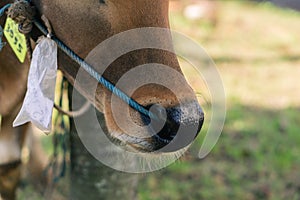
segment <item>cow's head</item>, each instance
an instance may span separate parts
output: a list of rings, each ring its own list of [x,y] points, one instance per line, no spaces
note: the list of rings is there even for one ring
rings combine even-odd
[[[139,77],[146,80],[148,75],[164,81],[165,85],[172,85],[176,92],[165,86],[152,83],[146,84],[138,88],[130,96],[139,103],[150,110],[160,118],[164,118],[163,123],[159,120],[151,120],[132,109],[125,113],[123,108],[129,108],[123,101],[112,105],[112,94],[100,85],[95,94],[88,91],[89,79],[79,83],[77,88],[88,100],[96,99],[94,103],[97,109],[104,113],[109,133],[112,138],[127,144],[138,150],[147,152],[158,150],[169,144],[176,143],[167,148],[162,152],[173,152],[185,147],[192,142],[200,129],[204,120],[203,113],[192,90],[186,81],[182,79],[182,73],[176,55],[166,50],[146,48],[129,52],[119,57],[108,66],[103,76],[115,84],[128,72],[138,66],[143,65],[148,68],[150,73],[140,73]],[[43,14],[50,20],[55,34],[59,38],[84,59],[98,44],[119,33],[137,28],[152,27],[169,28],[168,12],[169,0],[71,0],[33,0],[33,4],[38,8],[38,13]],[[70,82],[74,83],[78,69],[71,60],[61,53],[59,57],[59,66],[64,72]],[[163,43],[169,46],[173,43],[169,32],[165,31],[161,34],[153,33],[157,43]],[[152,70],[163,65],[168,66],[173,73],[163,73],[159,70]],[[141,43],[146,39],[138,34],[131,43]],[[133,128],[132,123],[137,127],[148,125],[146,129]],[[179,129],[183,132],[180,136],[176,135]],[[97,68],[101,71],[101,63]],[[108,52],[112,50],[106,48]],[[118,116],[118,120],[113,116]]]

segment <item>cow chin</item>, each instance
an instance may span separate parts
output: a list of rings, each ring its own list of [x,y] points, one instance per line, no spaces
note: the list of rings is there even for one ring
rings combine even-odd
[[[144,153],[151,152],[155,151],[155,145],[152,143],[151,138],[140,138],[136,137],[123,133],[117,133],[113,134],[114,139],[115,139],[125,146],[126,150],[136,152],[140,152]]]
[[[112,133],[110,136],[111,140],[117,145],[122,147],[127,151],[137,153],[142,153],[147,154],[149,153],[153,155],[156,154],[171,154],[175,155],[178,154],[176,153],[181,154],[180,152],[185,152],[188,148],[191,145],[187,145],[186,147],[172,151],[163,151],[160,149],[167,145],[172,141],[163,141],[155,136],[154,136],[147,138],[141,138],[133,136],[123,133]]]

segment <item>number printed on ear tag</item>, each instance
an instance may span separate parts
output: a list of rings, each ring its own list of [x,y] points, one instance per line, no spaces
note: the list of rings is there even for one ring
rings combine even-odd
[[[25,35],[19,32],[18,28],[18,24],[15,23],[12,19],[8,17],[4,28],[4,34],[7,40],[17,57],[21,63],[24,63],[26,55],[27,49],[26,44],[26,40]]]

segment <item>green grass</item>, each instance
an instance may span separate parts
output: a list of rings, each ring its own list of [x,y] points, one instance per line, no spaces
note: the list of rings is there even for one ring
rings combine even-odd
[[[139,183],[138,194],[138,199],[145,200],[196,200],[200,199],[211,200],[243,199],[247,200],[266,199],[278,200],[283,199],[300,199],[300,114],[300,88],[299,84],[300,66],[300,14],[289,10],[282,10],[269,4],[256,4],[243,1],[221,1],[218,10],[218,22],[215,28],[207,23],[203,24],[199,21],[188,21],[178,11],[171,14],[171,24],[174,29],[184,33],[198,42],[204,47],[215,62],[222,77],[227,96],[227,116],[223,132],[217,144],[207,158],[201,160],[196,157],[209,124],[205,124],[200,136],[192,147],[189,154],[167,168],[156,172],[142,175]],[[199,100],[204,106],[205,112],[209,116],[209,92],[200,77],[194,75],[193,71],[186,63],[182,62],[185,73],[196,91],[200,93]],[[21,192],[20,199],[25,194]],[[31,192],[25,189],[25,193]]]
[[[216,199],[220,200],[233,199],[300,199],[300,157],[300,133],[300,104],[298,79],[300,72],[300,45],[299,28],[300,14],[287,10],[282,10],[269,4],[262,4],[258,5],[242,1],[220,1],[218,24],[215,28],[205,26],[201,26],[201,22],[190,22],[179,13],[174,13],[171,23],[174,29],[184,33],[199,42],[208,52],[216,63],[222,77],[227,95],[227,114],[225,126],[219,141],[209,156],[202,160],[198,159],[194,156],[201,144],[201,137],[192,148],[190,156],[164,170],[144,176],[139,189],[140,199]],[[193,71],[183,63],[185,73],[194,87],[196,91],[201,91],[204,99],[209,99],[208,93],[201,77],[193,75]],[[207,126],[205,126],[203,132],[205,133]]]
[[[193,157],[183,161],[174,164],[168,168],[156,173],[150,174],[145,177],[140,188],[140,195],[141,199],[147,199],[154,196],[154,199],[285,199],[291,199],[299,197],[300,193],[300,178],[298,173],[300,169],[299,146],[300,139],[299,130],[299,116],[293,108],[288,108],[280,111],[276,111],[239,105],[235,104],[229,109],[225,128],[221,137],[218,143],[211,154],[206,158],[202,160]]]

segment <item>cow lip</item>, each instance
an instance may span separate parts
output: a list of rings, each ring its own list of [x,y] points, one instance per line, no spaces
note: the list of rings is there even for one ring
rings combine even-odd
[[[153,152],[164,146],[169,144],[172,140],[164,139],[160,137],[157,135],[153,135],[152,137],[146,138],[141,138],[122,133],[123,134],[114,135],[113,137],[122,143],[126,145],[128,145],[132,147],[136,150],[140,152]]]

